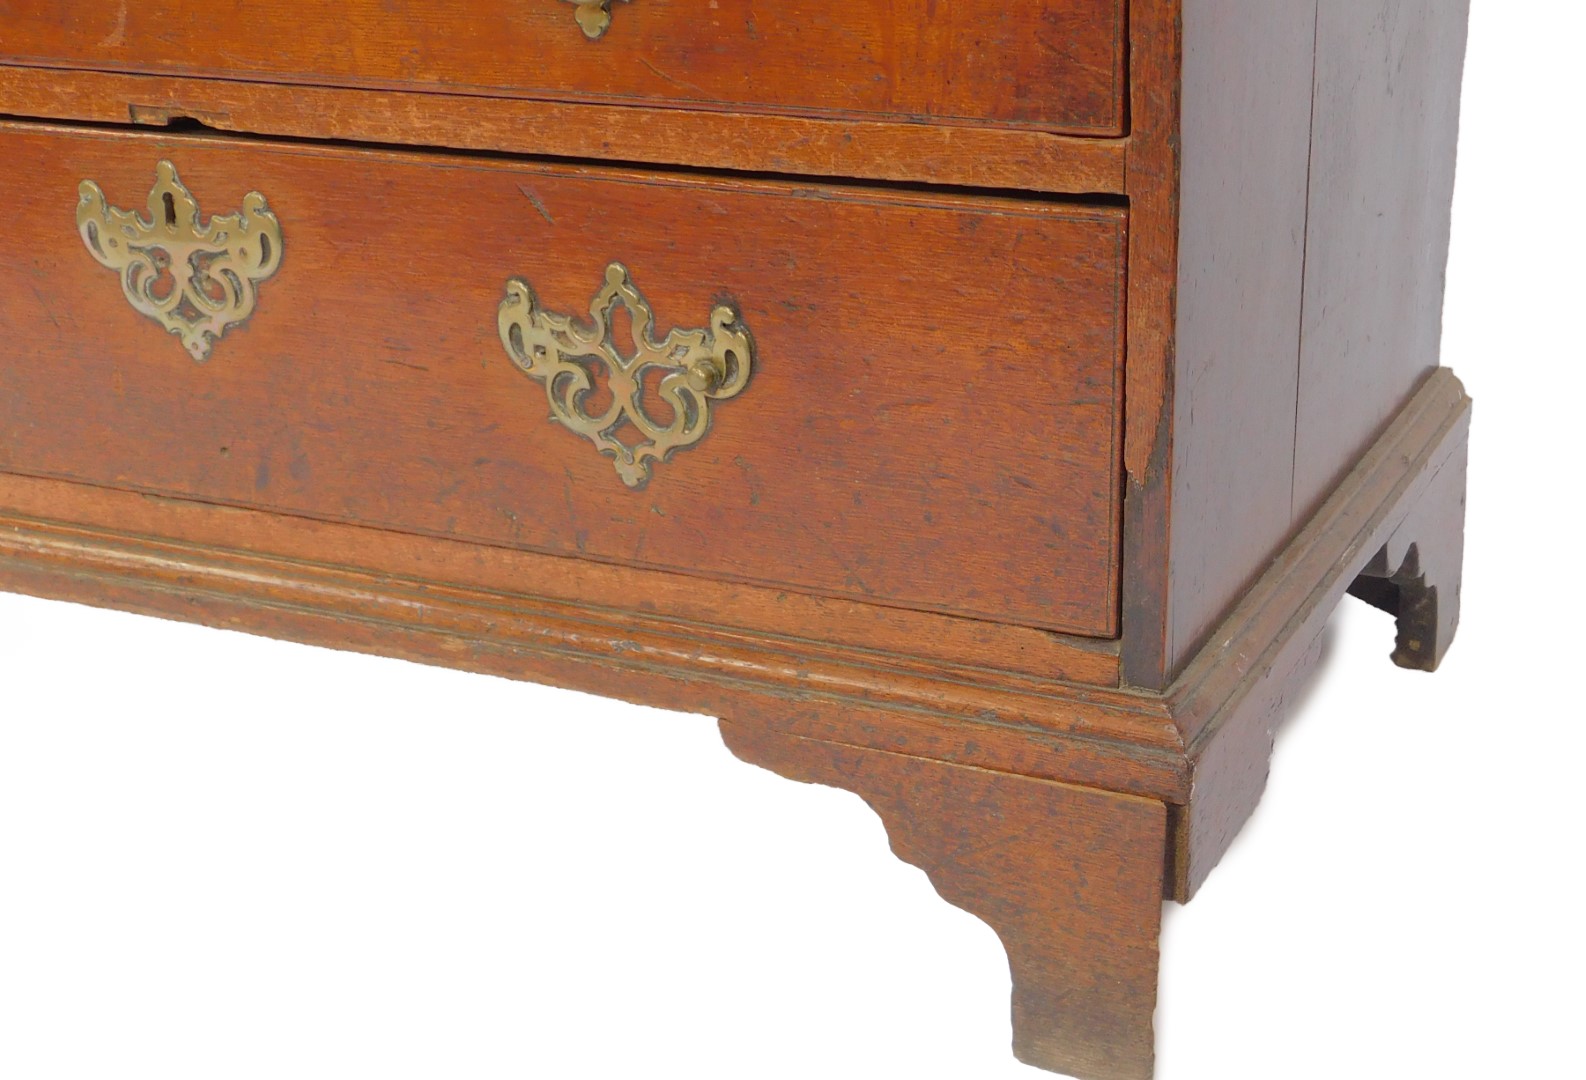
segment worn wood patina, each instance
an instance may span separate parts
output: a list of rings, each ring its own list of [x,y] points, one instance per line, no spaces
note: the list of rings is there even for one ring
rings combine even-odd
[[[896,852],[997,931],[1010,956],[1015,1050],[1024,1061],[1093,1080],[1143,1080],[1151,1074],[1160,903],[1193,897],[1261,798],[1276,730],[1315,667],[1328,614],[1349,593],[1396,615],[1395,662],[1434,670],[1457,629],[1470,401],[1438,356],[1467,3],[1459,0],[1089,0],[815,3],[777,12],[736,0],[484,3],[7,4],[0,65],[0,584],[7,589],[553,684],[716,717],[734,753],[791,778],[854,790],[885,820]],[[231,234],[248,221],[268,226],[267,250]]]

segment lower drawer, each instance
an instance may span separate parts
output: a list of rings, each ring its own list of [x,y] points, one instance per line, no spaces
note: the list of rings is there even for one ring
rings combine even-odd
[[[1125,216],[1122,209],[829,188],[367,150],[5,124],[0,137],[0,470],[103,485],[1105,637],[1115,633]]]

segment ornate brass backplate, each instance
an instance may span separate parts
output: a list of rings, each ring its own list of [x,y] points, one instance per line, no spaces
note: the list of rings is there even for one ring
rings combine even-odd
[[[609,27],[612,20],[611,5],[615,0],[566,0],[576,5],[575,17],[586,37],[592,40],[600,39]]]
[[[715,306],[708,329],[672,330],[657,342],[653,311],[622,264],[613,261],[606,269],[604,286],[591,300],[589,324],[541,309],[529,284],[519,278],[509,281],[499,312],[500,337],[515,366],[544,384],[554,420],[587,439],[615,461],[617,473],[630,488],[642,488],[650,479],[652,463],[666,461],[674,451],[697,443],[709,431],[711,403],[735,397],[748,383],[754,358],[753,341],[732,306]],[[586,411],[602,371],[612,401],[594,417]],[[619,306],[626,308],[631,324],[631,343],[620,341],[613,319]],[[649,393],[658,398],[671,414],[670,422],[658,422],[644,403]]]
[[[133,308],[177,335],[196,362],[205,363],[215,342],[231,327],[246,321],[255,310],[259,285],[273,275],[279,266],[283,248],[281,227],[259,192],[245,195],[241,212],[201,221],[198,203],[183,185],[171,161],[157,163],[157,181],[148,198],[147,217],[109,206],[104,193],[96,183],[87,179],[80,184],[77,222],[81,237],[97,261],[120,274],[124,295]]]

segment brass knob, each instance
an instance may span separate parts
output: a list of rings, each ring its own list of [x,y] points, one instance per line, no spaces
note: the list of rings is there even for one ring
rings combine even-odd
[[[585,36],[591,40],[600,39],[609,27],[612,19],[611,8],[612,0],[566,0],[576,6],[575,17]]]
[[[722,383],[726,375],[725,367],[717,362],[714,357],[703,357],[696,360],[688,367],[686,378],[691,389],[703,394],[711,393]]]

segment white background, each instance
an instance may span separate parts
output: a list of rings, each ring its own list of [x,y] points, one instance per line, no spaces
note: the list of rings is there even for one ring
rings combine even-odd
[[[1007,962],[990,928],[939,900],[922,874],[890,856],[880,823],[853,795],[789,783],[731,759],[709,722],[536,687],[21,598],[0,596],[0,1076],[22,1080],[592,1077],[1038,1077],[1008,1055]],[[1335,617],[1322,678],[1280,740],[1267,800],[1195,904],[1167,910],[1158,1019],[1161,1079],[1581,1076],[1580,836],[1582,545],[1583,261],[1579,5],[1477,3],[1472,31],[1444,354],[1477,398],[1463,628],[1443,672],[1429,677],[1390,666],[1390,620],[1352,601]]]

